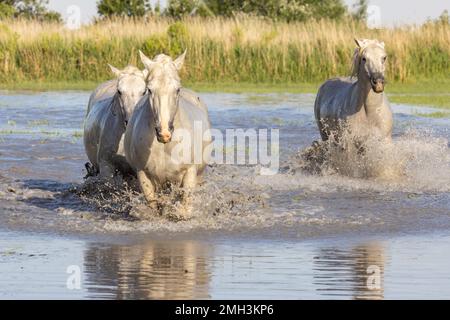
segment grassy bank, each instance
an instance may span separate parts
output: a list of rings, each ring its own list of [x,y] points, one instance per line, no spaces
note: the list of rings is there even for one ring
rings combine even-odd
[[[423,80],[412,82],[403,82],[389,83],[386,88],[389,98],[392,103],[436,107],[450,110],[450,79],[437,81]],[[234,83],[228,82],[218,83],[184,82],[185,86],[199,92],[247,93],[316,93],[321,83],[280,83],[276,84],[270,83]],[[50,82],[25,81],[21,82],[0,84],[0,90],[8,90],[19,91],[23,90],[30,91],[81,90],[93,90],[98,84],[98,82],[92,81],[72,81]],[[450,111],[436,112],[435,117],[447,117]],[[432,117],[433,114],[426,114]]]
[[[195,82],[183,81],[184,86],[200,92],[212,92],[235,93],[268,93],[272,92],[279,93],[314,93],[320,84],[312,83],[240,83],[225,82],[217,83]],[[97,81],[62,81],[58,82],[38,81],[21,81],[17,82],[0,83],[0,90],[23,91],[37,91],[84,90],[92,90],[100,83]]]
[[[315,93],[320,83],[332,76],[349,74],[351,57],[355,46],[353,37],[377,38],[384,41],[389,55],[387,75],[389,82],[387,89],[392,102],[440,107],[450,109],[450,28],[448,24],[429,23],[421,27],[408,27],[392,29],[372,30],[352,21],[344,23],[326,21],[302,23],[275,23],[259,19],[244,18],[230,19],[189,19],[180,22],[159,18],[146,21],[123,20],[105,21],[73,31],[57,24],[18,20],[0,22],[0,89],[23,90],[92,90],[98,83],[111,77],[107,63],[120,67],[130,64],[142,66],[138,59],[138,49],[142,50],[150,56],[162,52],[175,56],[187,48],[188,54],[182,77],[185,85],[201,92],[272,92]]]
[[[59,25],[17,20],[0,22],[0,82],[3,87],[20,82],[38,87],[40,83],[59,83],[63,89],[65,83],[81,83],[84,89],[92,83],[110,78],[107,62],[119,67],[129,64],[141,65],[137,58],[139,48],[151,56],[161,52],[176,55],[188,48],[188,56],[182,77],[190,83],[318,83],[331,76],[349,74],[351,57],[355,46],[353,37],[377,38],[384,41],[389,54],[388,77],[394,82],[414,81],[420,78],[446,78],[450,73],[450,27],[445,24],[430,23],[419,28],[410,27],[381,30],[370,30],[355,22],[332,22],[328,21],[301,23],[273,23],[265,20],[245,18],[240,19],[191,19],[178,22],[160,18],[146,21],[106,21],[73,31]]]

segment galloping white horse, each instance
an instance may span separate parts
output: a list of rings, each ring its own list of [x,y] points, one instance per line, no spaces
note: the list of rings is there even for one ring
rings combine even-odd
[[[125,172],[129,172],[130,168],[125,159],[122,145],[123,137],[127,123],[138,101],[146,93],[146,84],[147,70],[142,71],[132,66],[127,67],[122,71],[110,66],[112,72],[116,75],[117,79],[106,82],[100,85],[91,95],[88,106],[84,126],[84,144],[87,155],[92,165],[86,164],[88,175],[93,175],[100,174],[101,177],[111,178],[117,170]]]
[[[354,54],[352,76],[357,76],[357,82],[350,78],[338,78],[327,80],[320,88],[315,103],[315,116],[320,132],[323,141],[327,141],[331,135],[338,139],[347,133],[359,144],[364,142],[367,138],[375,136],[390,143],[392,134],[393,120],[392,112],[384,90],[386,61],[387,57],[383,41],[363,39],[362,40],[355,40],[357,47]]]
[[[181,187],[185,190],[183,200],[186,210],[182,215],[188,215],[191,209],[189,203],[189,192],[198,184],[198,178],[203,172],[209,159],[203,156],[203,151],[211,142],[209,117],[207,107],[194,92],[182,88],[178,73],[184,62],[186,52],[175,60],[164,54],[157,55],[153,61],[141,53],[141,59],[149,73],[147,86],[148,92],[137,105],[126,130],[124,147],[127,161],[136,171],[141,189],[147,201],[151,205],[156,204],[155,191],[161,188],[168,183]],[[182,161],[174,156],[180,148],[189,153],[186,161]],[[200,161],[195,161],[194,157],[196,145],[200,147],[202,153]]]

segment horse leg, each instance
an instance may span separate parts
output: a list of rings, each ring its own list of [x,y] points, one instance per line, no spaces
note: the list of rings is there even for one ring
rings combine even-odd
[[[89,162],[85,163],[85,168],[87,173],[84,179],[88,179],[90,177],[94,177],[98,175],[99,173],[98,168]]]
[[[154,207],[156,205],[155,190],[155,186],[151,180],[148,177],[145,172],[141,170],[137,172],[137,176],[139,183],[140,188],[143,193],[145,198],[147,202],[150,207]]]
[[[115,152],[113,150],[107,142],[108,141],[101,141],[98,148],[97,155],[97,160],[100,178],[112,180],[114,177],[116,170],[112,160]]]
[[[99,163],[98,161],[99,167],[99,174],[100,178],[112,179],[114,177],[115,169],[111,162],[108,161],[104,159],[100,159]]]
[[[197,178],[196,185],[202,185],[204,182],[204,173],[206,170],[206,166],[201,167],[198,171],[197,169]]]
[[[197,167],[194,165],[189,168],[188,169],[183,178],[182,185],[183,191],[184,191],[183,195],[183,199],[182,201],[184,209],[183,216],[184,218],[188,218],[192,213],[192,192],[195,188],[197,186],[198,178],[198,172]]]
[[[125,178],[133,177],[136,178],[136,173],[134,169],[129,165],[124,156],[117,154],[113,156],[112,161],[114,165],[114,166],[122,175]]]

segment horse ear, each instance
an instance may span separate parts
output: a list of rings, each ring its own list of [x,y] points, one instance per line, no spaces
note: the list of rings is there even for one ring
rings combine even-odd
[[[145,80],[147,80],[149,73],[150,72],[146,69],[144,69],[143,71],[142,69],[143,76]]]
[[[182,67],[184,63],[186,54],[187,52],[187,48],[174,62],[175,65],[178,71],[181,70]]]
[[[355,42],[359,48],[364,49],[371,41],[372,40],[366,39],[358,39],[354,38]]]
[[[110,68],[113,74],[117,77],[118,77],[123,73],[120,70],[109,64],[108,65]]]
[[[145,67],[148,71],[151,70],[152,67],[154,63],[150,58],[148,58],[140,49],[139,52],[141,60]]]

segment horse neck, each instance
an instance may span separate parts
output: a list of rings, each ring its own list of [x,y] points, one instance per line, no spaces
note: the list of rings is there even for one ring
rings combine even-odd
[[[121,105],[120,98],[117,93],[117,90],[111,101],[111,105],[110,107],[112,111],[115,116],[120,118],[122,122],[125,119],[124,110],[123,110]]]
[[[374,92],[370,83],[370,81],[367,76],[360,76],[356,84],[355,89],[357,94],[357,98],[358,110],[364,109],[366,114],[369,115],[373,113],[383,103],[384,97],[384,92],[380,93]]]

